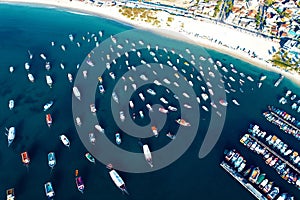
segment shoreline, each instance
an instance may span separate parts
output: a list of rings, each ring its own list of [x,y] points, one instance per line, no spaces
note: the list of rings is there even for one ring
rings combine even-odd
[[[195,36],[193,32],[187,32],[188,28],[181,29],[169,27],[166,26],[161,28],[155,27],[144,22],[137,22],[123,16],[118,10],[117,6],[108,6],[104,5],[100,6],[96,6],[86,2],[63,0],[47,0],[43,1],[39,0],[4,0],[3,4],[19,5],[43,7],[61,9],[67,12],[69,11],[80,14],[85,14],[116,21],[125,25],[151,32],[163,36],[193,44],[206,48],[211,49],[236,58],[251,64],[259,68],[274,72],[283,75],[297,85],[300,86],[300,74],[295,72],[287,71],[281,69],[273,66],[265,61],[254,58],[245,52],[233,48],[234,44],[229,48],[230,41],[225,45],[221,39],[222,44],[214,43],[205,37],[210,37],[210,34],[203,29],[202,35],[200,38]],[[235,33],[248,39],[255,39],[259,42],[264,39],[239,32],[236,30],[231,30],[227,27],[220,26],[221,29],[225,29],[231,33]],[[194,20],[194,24],[196,21],[199,25],[199,27],[194,27],[190,19],[181,19],[182,17],[180,19],[187,23],[191,22],[189,27],[194,29],[198,28],[203,25],[207,27],[215,27],[216,25]],[[212,34],[214,34],[216,30],[212,30]],[[267,55],[262,55],[261,58],[265,57]],[[266,41],[270,43],[272,41]]]

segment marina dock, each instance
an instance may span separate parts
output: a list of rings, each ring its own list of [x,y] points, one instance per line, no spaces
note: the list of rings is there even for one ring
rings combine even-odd
[[[223,161],[224,162],[220,163],[220,166],[224,169],[235,179],[245,188],[254,196],[258,199],[261,200],[267,200],[267,198],[260,192],[251,185],[246,178],[245,178],[233,169],[233,168]]]
[[[249,135],[249,137],[257,142],[257,143],[265,148],[271,153],[279,159],[280,159],[284,162],[287,164],[285,165],[287,165],[299,174],[300,174],[300,172],[298,168],[297,168],[288,161],[282,157],[273,150],[268,146],[260,141],[255,137],[251,135]]]
[[[272,111],[270,111],[271,114],[276,117],[280,120],[284,122],[286,124],[293,128],[299,132],[300,132],[300,129],[294,125],[284,119],[283,118]]]

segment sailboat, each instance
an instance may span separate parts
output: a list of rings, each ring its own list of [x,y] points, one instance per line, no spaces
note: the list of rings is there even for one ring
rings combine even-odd
[[[7,136],[8,144],[8,148],[10,146],[13,141],[15,137],[15,127],[11,127],[8,129],[6,129],[8,133],[6,134]]]

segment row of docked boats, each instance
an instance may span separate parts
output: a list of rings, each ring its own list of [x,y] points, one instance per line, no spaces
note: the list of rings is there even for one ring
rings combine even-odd
[[[266,164],[275,169],[278,174],[285,180],[289,183],[293,184],[294,185],[298,188],[300,189],[300,174],[294,169],[298,169],[292,166],[284,159],[280,156],[273,150],[270,148],[266,148],[265,144],[256,140],[254,136],[250,136],[249,134],[244,134],[241,139],[240,142],[249,149],[257,154],[262,156],[262,157],[265,161]],[[278,143],[280,142],[267,142],[267,144],[268,144],[274,148],[278,145],[273,145]],[[266,139],[270,137],[268,135],[268,137]],[[294,159],[296,158],[291,158]]]
[[[293,135],[296,139],[300,140],[300,131],[299,127],[300,125],[298,120],[294,117],[286,113],[286,112],[276,108],[272,106],[273,107],[269,107],[269,111],[263,112],[263,115],[267,120],[268,121],[276,125],[277,126],[283,131],[288,134]]]
[[[289,103],[292,109],[293,110],[294,110],[299,113],[300,111],[300,99],[298,99],[296,100],[297,95],[295,94],[291,95],[292,93],[292,91],[291,90],[287,90],[286,95],[279,98],[279,103],[284,105],[285,104]]]
[[[243,185],[250,192],[258,199],[287,199],[291,200],[295,198],[291,195],[284,193],[280,194],[280,190],[278,186],[275,186],[273,181],[270,180],[265,173],[261,172],[260,167],[251,165],[246,169],[244,164],[241,170],[240,168],[241,164],[246,162],[243,156],[237,150],[233,149],[231,150],[225,150],[224,155],[225,153],[225,159],[226,163],[223,162],[221,165],[227,171]]]

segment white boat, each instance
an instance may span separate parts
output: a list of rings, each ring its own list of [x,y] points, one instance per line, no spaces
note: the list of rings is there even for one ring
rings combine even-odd
[[[46,76],[46,81],[50,88],[52,88],[53,81],[52,80],[51,76],[47,75]]]
[[[127,190],[124,182],[117,172],[115,170],[111,170],[109,173],[110,176],[113,181],[118,188],[123,192],[127,194],[128,194],[128,191]]]
[[[153,112],[152,106],[150,104],[146,104],[146,106],[150,112]]]
[[[148,145],[146,144],[144,145],[143,146],[143,152],[146,160],[150,166],[151,167],[153,167],[152,157],[151,152]]]
[[[140,110],[139,113],[140,117],[143,118],[144,118],[144,115],[142,110]]]
[[[61,45],[61,48],[64,52],[66,49],[64,45]]]
[[[155,94],[156,96],[156,92],[150,88],[148,88],[147,91],[148,93],[154,96]]]
[[[75,85],[73,88],[73,93],[78,100],[82,100],[81,99],[80,93],[77,87]]]
[[[30,66],[28,62],[27,61],[25,64],[25,68],[28,72],[30,68]]]
[[[145,97],[144,97],[143,93],[139,93],[139,96],[142,101],[145,101]]]
[[[30,82],[34,82],[34,78],[32,74],[30,73],[28,73],[28,78]]]
[[[11,111],[14,107],[14,100],[9,100],[9,105],[8,106]]]
[[[154,136],[157,137],[158,137],[158,133],[159,134],[157,130],[156,126],[152,126],[151,128]]]
[[[64,71],[65,65],[64,67],[63,63],[60,63],[61,70],[62,68]]]
[[[96,138],[94,133],[89,133],[89,140],[92,145],[95,145],[96,141]]]
[[[163,97],[161,97],[160,100],[162,102],[165,104],[168,104],[168,101]]]
[[[168,106],[168,109],[171,111],[175,111],[173,112],[177,111],[177,108],[176,108],[172,106]]]
[[[44,110],[45,111],[46,111],[53,105],[53,101],[51,101],[47,103],[43,106]]]
[[[11,66],[9,68],[10,73],[13,73],[14,72],[14,68],[15,67]]]
[[[95,104],[90,104],[90,109],[92,113],[96,113],[97,109],[95,108]]]
[[[87,76],[87,72],[88,74],[87,70],[85,70],[81,73],[83,73],[83,76],[86,80]]]
[[[134,104],[133,101],[130,100],[129,103],[130,107],[133,108],[134,108]]]
[[[102,133],[105,133],[105,130],[98,124],[94,126],[96,130]]]
[[[46,70],[49,71],[51,69],[50,62],[46,62],[45,67]]]
[[[49,154],[48,152],[48,164],[51,169],[53,169],[56,164],[55,152],[54,154],[54,152],[50,152]]]
[[[112,96],[113,100],[117,103],[119,103],[119,100],[117,95],[114,91],[112,94]]]
[[[120,133],[117,132],[115,135],[115,138],[116,144],[120,145],[122,141],[121,140]]]
[[[45,60],[46,60],[46,56],[44,54],[40,54],[40,57]]]
[[[186,108],[191,109],[192,107],[188,104],[187,104],[182,105]]]
[[[240,105],[236,99],[233,99],[232,101],[235,105],[239,106]]]
[[[69,82],[72,83],[73,79],[72,74],[70,73],[67,74]]]
[[[81,119],[78,117],[76,117],[76,122],[77,126],[81,126],[82,124]]]
[[[70,142],[68,138],[64,135],[60,135],[59,137],[62,142],[65,146],[70,147]]]
[[[124,111],[120,111],[119,115],[120,113],[120,119],[123,123],[125,120],[125,118]]]
[[[202,93],[201,96],[202,97],[205,102],[209,97],[206,93]]]
[[[168,110],[162,107],[160,107],[159,110],[161,113],[165,113],[165,114],[169,112]]]
[[[9,147],[15,138],[15,127],[11,127],[8,129],[6,129],[8,133],[6,134],[7,136],[8,143],[8,147]]]
[[[115,80],[115,74],[112,72],[110,72],[109,74],[113,80],[114,78]]]
[[[72,43],[74,39],[74,36],[71,34],[69,34],[69,38]]]
[[[27,51],[30,59],[30,61],[33,57],[33,55],[30,51],[30,50]]]

